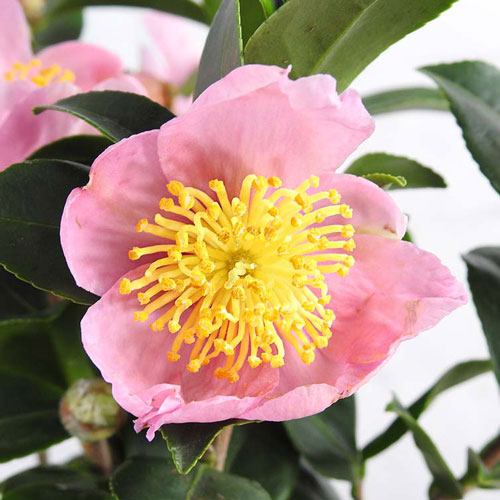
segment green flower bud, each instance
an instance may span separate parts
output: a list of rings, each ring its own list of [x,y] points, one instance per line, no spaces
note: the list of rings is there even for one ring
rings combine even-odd
[[[75,382],[67,391],[61,401],[59,412],[62,424],[70,434],[77,437],[83,441],[100,441],[108,438],[117,432],[124,420],[124,413],[113,399],[110,385],[100,379],[81,379]]]

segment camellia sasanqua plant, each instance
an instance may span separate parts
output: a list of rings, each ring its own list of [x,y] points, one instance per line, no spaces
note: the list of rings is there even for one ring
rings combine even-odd
[[[500,381],[500,247],[479,247],[464,255],[470,288],[492,358],[466,361],[450,369],[414,403],[405,407],[396,397],[386,408],[396,415],[392,424],[362,448],[357,441],[355,394],[389,359],[401,343],[431,328],[469,300],[466,290],[438,258],[414,244],[407,228],[407,218],[391,196],[391,189],[445,188],[443,177],[414,160],[375,152],[352,161],[349,156],[373,133],[376,115],[407,109],[436,110],[453,114],[472,155],[494,190],[500,193],[500,71],[478,60],[421,67],[434,86],[394,90],[361,98],[349,85],[385,49],[453,7],[454,0],[175,0],[114,1],[57,0],[42,2],[0,0],[0,462],[38,453],[41,465],[6,479],[0,486],[3,500],[317,500],[338,500],[334,480],[350,481],[353,499],[362,499],[366,463],[410,432],[431,474],[430,500],[461,499],[473,488],[500,488],[500,435],[478,452],[469,450],[466,474],[456,477],[418,419],[441,392],[491,370]],[[145,18],[160,51],[146,53],[140,73],[126,73],[119,58],[105,49],[78,41],[84,6],[122,5],[152,8]],[[81,440],[83,455],[62,465],[47,464],[45,450],[73,436]]]

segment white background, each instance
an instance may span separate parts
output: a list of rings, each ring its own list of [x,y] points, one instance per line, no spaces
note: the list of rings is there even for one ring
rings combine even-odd
[[[378,151],[404,155],[416,159],[439,172],[446,178],[449,187],[445,190],[417,190],[395,193],[394,197],[410,218],[410,228],[418,245],[438,255],[460,280],[466,281],[465,267],[460,256],[479,245],[500,244],[500,198],[481,174],[464,145],[459,129],[449,113],[420,111],[391,114],[376,118],[377,130],[355,155]],[[400,86],[433,85],[431,81],[415,69],[421,66],[479,58],[500,67],[500,46],[499,42],[500,4],[495,0],[461,0],[439,18],[389,49],[355,81],[354,85],[363,95]],[[394,394],[405,404],[410,404],[446,370],[460,361],[487,357],[487,349],[472,303],[463,307],[444,320],[437,327],[402,345],[389,363],[358,394],[358,440],[363,446],[394,418],[383,410]],[[489,373],[449,391],[439,398],[420,420],[457,476],[465,472],[467,447],[478,449],[500,430],[500,409],[497,385]],[[411,438],[407,436],[367,463],[364,500],[419,500],[425,498],[431,477]],[[86,12],[84,40],[103,45],[119,54],[129,69],[139,69],[140,47],[149,40],[142,26],[139,11],[132,9],[94,8]],[[62,461],[79,452],[77,443],[69,441],[50,450],[51,461]],[[33,456],[0,466],[0,479],[37,462]],[[469,500],[500,499],[499,491],[475,491],[466,495]],[[349,498],[347,483],[335,482],[344,499]]]

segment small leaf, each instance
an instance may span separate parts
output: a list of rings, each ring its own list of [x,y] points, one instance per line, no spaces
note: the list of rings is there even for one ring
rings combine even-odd
[[[205,423],[168,424],[161,427],[161,433],[166,441],[176,467],[180,474],[186,474],[190,472],[220,432],[226,427],[233,425],[243,425],[249,423],[248,421],[232,420],[227,420],[221,422]]]
[[[466,474],[462,481],[466,487],[477,487],[485,489],[496,489],[500,488],[500,468],[497,467],[492,469],[488,468],[484,463],[480,455],[476,454],[473,450],[469,449],[468,452],[468,466]]]
[[[298,481],[296,486],[290,497],[290,500],[341,500],[341,498],[335,491],[329,481],[316,474],[304,467],[301,467]]]
[[[355,401],[352,396],[338,401],[321,413],[305,418],[290,421],[283,423],[293,443],[300,454],[304,456],[315,470],[325,476],[340,479],[344,479],[356,483],[362,475],[362,468],[358,451],[356,447],[355,430]]]
[[[251,425],[234,428],[231,443],[238,442],[239,451],[232,459],[229,467],[227,467],[228,461],[226,459],[226,471],[258,482],[270,495],[273,500],[287,500],[297,481],[298,473],[298,455],[289,441],[286,433],[282,425],[277,423],[259,423]],[[243,434],[243,443],[238,435]]]
[[[160,128],[163,124],[175,117],[169,110],[141,95],[131,93],[115,91],[95,91],[79,94],[60,100],[51,105],[34,108],[35,115],[47,110],[55,110],[68,113],[85,121],[98,130],[110,140],[115,142],[141,132]]]
[[[380,187],[386,190],[402,188],[406,187],[407,181],[404,177],[400,176],[394,176],[390,174],[382,173],[369,173],[361,176],[378,185]]]
[[[483,247],[473,250],[464,256],[468,271],[468,279],[475,306],[480,319],[487,342],[497,380],[500,385],[500,338],[498,329],[500,324],[500,247]]]
[[[367,96],[363,98],[363,102],[369,113],[373,115],[399,111],[412,110],[438,110],[442,111],[449,110],[449,105],[447,100],[439,90],[431,88],[406,88],[393,90]]]
[[[272,500],[268,494],[258,483],[230,474],[218,472],[202,463],[196,473],[196,475],[186,497],[186,500],[212,500],[216,499],[237,500]]]
[[[0,198],[2,202],[0,209],[0,263],[8,270],[23,280],[31,283],[38,288],[52,292],[57,295],[74,301],[88,304],[94,302],[96,297],[77,286],[68,268],[61,248],[59,232],[60,221],[66,199],[73,188],[85,185],[88,181],[88,167],[71,162],[56,160],[34,160],[14,165],[0,173]]]
[[[498,159],[500,155],[500,71],[496,68],[480,61],[472,61],[458,63],[424,67],[422,71],[433,79],[441,88],[449,101],[451,109],[462,131],[467,147],[478,164],[483,174],[487,177],[494,188],[500,193],[500,165]]]
[[[208,20],[202,8],[196,2],[189,0],[55,0],[51,2],[48,14],[53,17],[59,15],[85,7],[104,5],[116,5],[156,9],[203,22],[207,22]]]
[[[418,419],[421,415],[440,394],[447,390],[482,374],[487,373],[492,369],[492,364],[490,360],[474,360],[458,364],[450,369],[436,381],[436,383],[408,408],[408,411],[414,419]],[[381,452],[393,444],[403,436],[407,431],[407,427],[402,418],[398,418],[381,434],[370,442],[363,450],[363,458],[366,460]]]
[[[413,417],[399,402],[395,397],[392,402],[387,406],[386,410],[394,412],[402,419],[412,434],[416,445],[421,452],[434,480],[433,484],[433,488],[437,488],[452,498],[462,498],[463,494],[462,488],[460,484],[455,478],[447,465],[434,444],[430,438]]]
[[[83,14],[82,9],[69,12],[54,19],[44,18],[37,22],[33,30],[33,40],[37,51],[45,47],[66,41],[73,40],[77,40],[80,36],[83,26]]]
[[[422,0],[409,2],[405,0],[289,0],[273,14],[252,36],[245,47],[244,54],[245,64],[258,63],[286,67],[292,65],[292,77],[296,78],[319,73],[327,73],[336,77],[338,90],[343,91],[363,69],[388,47],[433,19],[452,5],[455,0]]]
[[[104,151],[108,147],[113,144],[110,140],[105,137],[94,135],[78,135],[61,139],[44,146],[33,153],[29,159],[55,159],[72,161],[84,165],[91,166],[96,157]]]
[[[386,174],[399,178],[404,178],[405,182],[392,181],[392,189],[403,187],[408,188],[441,187],[446,187],[446,183],[442,177],[431,169],[422,165],[415,161],[404,157],[391,155],[383,153],[372,153],[357,159],[345,170],[345,173],[366,177],[380,186],[385,180],[381,174]]]

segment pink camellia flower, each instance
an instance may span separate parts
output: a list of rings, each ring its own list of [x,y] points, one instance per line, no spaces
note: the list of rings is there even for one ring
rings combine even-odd
[[[33,107],[52,104],[58,100],[80,92],[110,89],[146,94],[146,90],[138,80],[123,73],[122,63],[115,55],[99,47],[74,41],[57,44],[45,49],[33,56],[29,29],[21,6],[17,0],[3,0],[0,21],[0,172],[11,164],[25,159],[37,149],[46,144],[63,137],[88,131],[88,126],[82,121],[60,112],[48,111],[38,116],[33,115]]]
[[[103,297],[87,311],[82,323],[84,348],[113,388],[114,397],[123,408],[137,416],[136,431],[148,427],[148,439],[163,423],[208,422],[232,418],[280,421],[312,415],[356,391],[392,355],[399,343],[430,327],[467,300],[463,288],[436,257],[402,240],[407,220],[387,193],[365,179],[333,172],[373,130],[373,121],[352,89],[338,96],[332,76],[318,75],[291,81],[285,69],[257,65],[241,67],[207,89],[185,114],[166,123],[160,130],[141,133],[108,148],[93,164],[88,185],[69,194],[62,219],[61,238],[66,260],[79,285]]]
[[[142,55],[142,69],[141,80],[146,86],[151,97],[171,109],[178,115],[186,111],[192,101],[192,96],[183,94],[181,90],[193,78],[198,67],[208,31],[208,27],[198,22],[174,15],[150,10],[144,16],[144,22],[154,44],[144,47]]]

